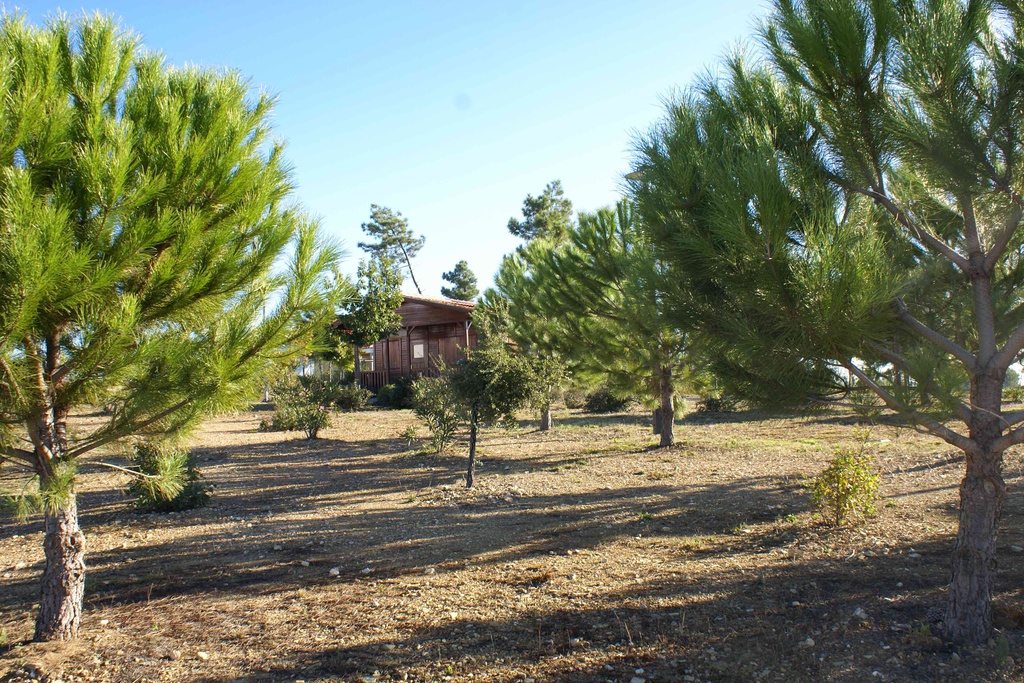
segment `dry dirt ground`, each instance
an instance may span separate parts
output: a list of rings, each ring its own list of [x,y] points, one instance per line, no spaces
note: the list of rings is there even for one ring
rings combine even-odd
[[[67,646],[29,643],[42,558],[40,520],[0,523],[0,681],[332,681],[627,682],[634,681],[1024,681],[1024,535],[1020,452],[1009,453],[1004,471],[1011,489],[999,541],[998,630],[987,648],[957,650],[933,636],[944,600],[962,461],[946,444],[890,423],[864,427],[851,415],[823,413],[808,417],[776,417],[750,413],[686,417],[677,424],[678,448],[656,449],[644,415],[593,416],[563,412],[554,431],[542,434],[527,420],[516,432],[486,431],[477,488],[463,489],[464,443],[443,456],[425,454],[399,436],[417,420],[407,411],[369,411],[338,415],[319,441],[306,441],[298,434],[258,433],[258,411],[212,421],[195,437],[206,479],[217,488],[210,508],[171,515],[135,515],[122,495],[123,475],[85,465],[80,486],[82,521],[88,540],[89,575],[81,639]],[[865,524],[833,531],[816,523],[805,484],[840,447],[857,448],[867,428],[867,449],[877,457],[883,497],[877,517]]]

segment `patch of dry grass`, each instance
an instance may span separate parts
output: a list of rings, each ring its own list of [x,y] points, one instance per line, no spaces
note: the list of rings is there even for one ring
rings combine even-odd
[[[893,425],[874,426],[867,437],[883,477],[880,515],[861,526],[831,529],[816,525],[804,483],[826,465],[834,448],[859,441],[854,416],[830,414],[793,418],[752,414],[689,417],[677,426],[678,448],[658,450],[644,414],[595,417],[574,413],[558,414],[554,431],[485,432],[477,488],[463,488],[464,444],[441,456],[423,453],[404,436],[416,420],[407,410],[341,414],[319,442],[257,432],[255,412],[213,421],[197,436],[205,477],[217,487],[212,507],[177,515],[145,516],[129,513],[118,475],[86,469],[80,493],[90,572],[82,639],[69,646],[29,644],[42,554],[39,520],[0,526],[1,623],[11,645],[0,653],[0,680],[26,681],[30,664],[55,679],[83,681],[442,681],[587,681],[708,681],[1019,680],[1024,574],[1015,547],[1024,546],[1019,495],[1021,457],[1010,453],[1005,470],[1011,489],[1000,540],[997,637],[989,649],[955,652],[931,635],[930,609],[942,606],[963,461],[937,440]]]

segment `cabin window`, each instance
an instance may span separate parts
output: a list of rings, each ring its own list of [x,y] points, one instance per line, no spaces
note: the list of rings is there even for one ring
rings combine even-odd
[[[425,352],[425,345],[422,343],[415,343],[413,346],[413,359],[420,359],[424,358]]]
[[[375,349],[372,345],[359,350],[359,358],[360,372],[371,372],[375,371]]]

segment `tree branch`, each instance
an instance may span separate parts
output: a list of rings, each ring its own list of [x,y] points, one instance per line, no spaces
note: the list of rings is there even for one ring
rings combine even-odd
[[[865,188],[851,183],[833,173],[828,173],[829,177],[840,186],[849,191],[866,196],[885,208],[896,220],[903,227],[911,233],[924,244],[947,259],[959,268],[964,273],[968,272],[969,265],[967,258],[960,254],[954,249],[922,226],[917,225],[906,212],[899,208],[893,200],[882,191],[872,188]]]
[[[869,191],[868,196],[884,207],[902,226],[913,234],[922,242],[936,252],[944,256],[963,272],[968,272],[969,268],[968,260],[954,249],[922,226],[911,220],[908,214],[898,207],[892,199],[885,195],[874,191]]]
[[[973,440],[958,433],[946,427],[934,419],[921,414],[904,406],[886,390],[871,379],[851,362],[845,361],[841,364],[851,373],[878,395],[889,408],[904,415],[933,435],[938,437],[967,453],[976,451],[976,444]]]
[[[1006,223],[996,237],[993,243],[985,257],[984,266],[987,272],[992,273],[996,264],[1007,248],[1012,238],[1019,226],[1022,216],[1024,216],[1024,210],[1020,203],[1020,198],[1018,195],[1013,208]]]
[[[1002,452],[1010,447],[1024,443],[1024,427],[1017,427],[1017,428],[993,441],[990,447],[997,452]]]
[[[118,471],[140,478],[155,479],[159,479],[160,475],[153,475],[108,463],[100,462],[96,462],[92,464]]]
[[[988,369],[996,369],[1004,371],[1012,364],[1024,346],[1024,323],[1021,323],[1018,327],[1014,329],[1001,349],[990,358],[988,365]]]
[[[93,441],[84,444],[68,452],[68,458],[75,458],[87,452],[147,427],[165,418],[190,404],[190,399],[186,399],[144,421],[123,427]]]
[[[983,253],[982,246],[975,213],[973,199],[969,196],[959,199],[963,215],[968,253],[969,256]]]
[[[1019,410],[1002,414],[1001,419],[1007,427],[1012,427],[1023,422],[1024,422],[1024,410]]]
[[[0,458],[31,470],[35,471],[34,453],[25,450],[8,447],[0,449]]]
[[[900,354],[876,343],[869,342],[870,348],[880,355],[883,359],[899,367],[912,376],[910,372],[910,365],[906,358]],[[971,416],[971,408],[961,401],[957,400],[953,408],[958,418],[966,424],[969,424]],[[930,381],[918,380],[922,388],[926,391],[934,389],[934,383]]]
[[[969,371],[974,369],[977,363],[977,358],[967,350],[914,318],[900,298],[893,304],[898,318],[920,336],[938,346],[959,360]]]

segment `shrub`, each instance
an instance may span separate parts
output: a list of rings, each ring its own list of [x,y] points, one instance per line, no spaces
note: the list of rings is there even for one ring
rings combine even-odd
[[[127,494],[134,498],[134,505],[137,510],[147,512],[176,512],[206,506],[211,496],[211,489],[202,483],[196,456],[187,450],[175,448],[164,448],[156,444],[141,442],[134,445],[134,453],[130,460],[133,467],[146,476],[134,479],[127,488]]]
[[[586,394],[584,392],[576,390],[566,390],[563,395],[563,400],[566,408],[573,409],[581,409],[585,407],[587,398]]]
[[[594,413],[609,413],[622,411],[628,407],[632,402],[631,398],[623,398],[614,394],[608,388],[601,388],[587,396],[585,401],[584,408],[585,412]]]
[[[406,450],[412,450],[413,444],[419,437],[418,430],[415,425],[409,425],[398,437],[406,442]]]
[[[274,390],[276,412],[267,425],[265,420],[260,425],[274,431],[303,431],[308,439],[315,439],[320,431],[330,425],[330,409],[335,399],[336,387],[332,383],[316,377],[288,377],[278,383]]]
[[[718,396],[704,396],[699,398],[696,407],[696,411],[705,413],[718,412],[734,412],[738,406],[738,402],[734,398],[724,395]]]
[[[340,385],[336,390],[332,403],[338,410],[349,412],[365,408],[372,394],[370,391],[350,383],[349,385]]]
[[[1004,402],[1017,403],[1024,402],[1024,387],[1016,386],[1017,387],[1004,388],[1002,394],[1003,400]]]
[[[812,487],[812,497],[819,514],[830,526],[840,526],[849,518],[859,519],[875,514],[874,504],[878,497],[878,488],[879,476],[869,456],[849,450],[841,450],[828,466],[814,481]]]
[[[459,424],[464,419],[464,410],[456,400],[450,383],[447,377],[425,378],[416,379],[412,386],[413,408],[417,415],[422,418],[431,432],[431,444],[436,453],[442,453],[453,440]]]
[[[383,386],[378,390],[377,397],[377,405],[381,407],[396,409],[406,409],[414,407],[414,401],[412,387],[417,378],[411,375],[406,375],[397,378],[393,383]]]

